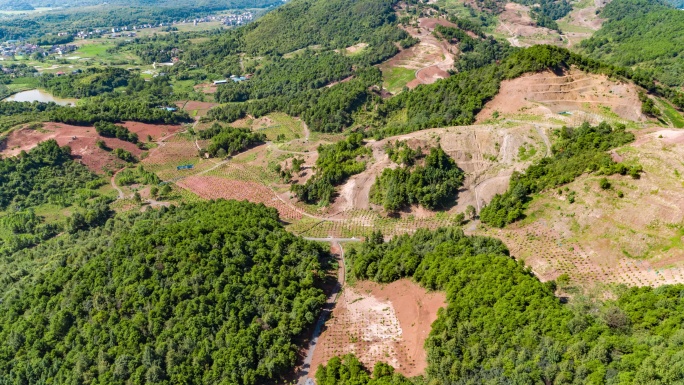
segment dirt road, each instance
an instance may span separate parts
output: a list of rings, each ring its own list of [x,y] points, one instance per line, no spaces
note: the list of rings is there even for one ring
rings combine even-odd
[[[323,329],[325,322],[331,315],[339,294],[345,283],[345,268],[344,251],[340,242],[352,241],[356,241],[356,238],[304,238],[311,241],[331,242],[331,251],[339,250],[339,263],[337,283],[330,293],[322,310],[318,320],[315,325],[314,329],[304,361],[298,373],[297,385],[311,385],[315,384],[314,380],[308,377],[311,369],[311,364],[317,343]]]

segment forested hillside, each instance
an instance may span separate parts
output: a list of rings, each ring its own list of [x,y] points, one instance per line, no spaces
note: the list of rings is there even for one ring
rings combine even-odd
[[[209,79],[254,71],[248,82],[230,83],[221,86],[215,96],[216,101],[230,104],[211,112],[210,118],[231,121],[248,114],[258,117],[276,111],[301,116],[314,131],[339,131],[350,126],[352,113],[373,98],[371,88],[382,83],[380,71],[372,66],[385,60],[400,52],[395,43],[408,37],[407,33],[396,26],[392,3],[384,0],[341,0],[321,1],[299,0],[286,4],[247,26],[212,38],[209,42],[190,47],[183,56],[191,65],[197,65],[207,71]],[[349,47],[360,43],[367,44],[361,51],[352,55],[346,55],[332,50]],[[261,65],[245,64],[247,57],[257,57]],[[330,88],[323,87],[344,79],[351,80]]]
[[[599,305],[581,297],[574,298],[572,306],[564,305],[554,294],[554,282],[542,283],[522,264],[509,257],[505,246],[498,240],[481,237],[468,237],[458,228],[443,228],[435,231],[418,230],[415,235],[403,235],[383,244],[381,235],[374,236],[362,246],[347,253],[352,274],[359,279],[389,282],[405,277],[411,277],[428,289],[447,291],[448,306],[435,323],[425,346],[428,353],[427,383],[499,384],[503,383],[604,384],[623,384],[642,383],[669,384],[684,381],[684,375],[679,368],[684,304],[680,297],[683,285],[621,289],[615,299]],[[373,381],[364,370],[350,369],[347,375],[337,375],[339,380],[325,383],[348,384],[403,384],[401,377],[391,377],[381,365]],[[321,381],[334,376],[340,363],[331,361],[332,366],[319,369]],[[354,367],[354,361],[347,357],[346,364]]]
[[[245,202],[213,201],[122,215],[93,230],[60,237],[7,257],[0,272],[0,341],[0,382],[5,383],[187,383],[261,384],[293,370],[298,348],[292,340],[314,321],[325,298],[320,287],[326,273],[328,253],[323,247],[285,232],[274,209]]]
[[[671,86],[684,86],[684,59],[680,56],[684,49],[684,12],[658,0],[614,0],[603,9],[601,16],[608,19],[594,36],[580,44],[585,52],[597,59],[618,65],[642,69],[660,81]]]

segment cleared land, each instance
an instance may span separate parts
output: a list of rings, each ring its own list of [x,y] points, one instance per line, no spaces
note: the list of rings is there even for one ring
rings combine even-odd
[[[599,189],[599,176],[584,176],[566,186],[569,191],[549,191],[536,198],[528,211],[530,216],[522,222],[501,230],[485,230],[481,232],[499,237],[511,248],[512,254],[525,260],[542,280],[556,279],[560,274],[568,274],[574,282],[587,287],[597,283],[620,283],[635,286],[684,283],[684,225],[684,194],[682,190],[684,167],[684,131],[669,129],[639,131],[636,142],[615,151],[614,157],[624,162],[641,164],[645,171],[638,180],[623,176],[608,177],[613,187],[608,190]],[[570,191],[575,193],[575,203],[570,204],[566,198]],[[620,199],[618,190],[624,195]]]
[[[315,351],[311,367],[310,377],[314,376],[318,365],[325,363],[334,356],[353,353],[368,367],[372,368],[377,361],[387,362],[404,375],[411,376],[422,374],[427,366],[426,353],[423,346],[432,324],[437,318],[438,309],[446,306],[446,297],[444,293],[436,292],[428,292],[412,281],[404,279],[385,285],[367,281],[357,282],[354,286],[345,288],[340,296],[329,320],[326,324]]]
[[[537,26],[536,22],[531,17],[529,7],[515,3],[506,3],[504,10],[499,16],[499,26],[496,31],[504,36],[508,36],[508,40],[513,46],[524,47],[536,44],[551,44],[562,45],[563,42],[557,31]]]
[[[477,121],[483,121],[492,118],[495,112],[506,115],[524,114],[545,117],[557,117],[562,113],[573,115],[580,124],[583,120],[599,122],[607,118],[620,121],[646,121],[645,117],[641,114],[641,102],[639,101],[637,88],[632,84],[613,81],[602,75],[591,74],[573,69],[563,74],[556,74],[550,71],[528,74],[515,79],[502,82],[499,94],[478,114]]]
[[[42,128],[34,129],[26,127],[15,130],[9,134],[6,141],[0,145],[0,155],[5,156],[16,156],[22,151],[28,151],[33,148],[39,143],[46,140],[53,139],[61,146],[70,146],[72,150],[72,156],[96,173],[102,173],[106,170],[116,170],[126,163],[118,159],[111,153],[100,148],[95,144],[99,140],[103,140],[110,149],[121,148],[130,152],[138,158],[142,152],[135,144],[114,138],[106,138],[99,136],[93,127],[74,126],[58,123],[44,123]],[[140,126],[136,126],[141,132],[145,132]]]
[[[430,84],[440,79],[449,77],[448,71],[453,68],[454,60],[454,54],[458,52],[457,47],[440,40],[433,36],[432,32],[437,24],[448,26],[455,26],[444,19],[430,18],[419,18],[417,28],[407,26],[405,29],[411,36],[420,40],[418,44],[404,50],[379,66],[383,74],[386,89],[393,93],[397,93],[405,86],[411,89],[421,84]],[[409,74],[413,70],[413,77]]]

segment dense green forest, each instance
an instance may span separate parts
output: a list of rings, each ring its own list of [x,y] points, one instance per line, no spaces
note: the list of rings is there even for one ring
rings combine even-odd
[[[59,383],[140,384],[146,383],[185,384],[260,384],[280,377],[293,369],[298,349],[292,340],[314,322],[325,297],[320,287],[325,277],[329,255],[323,246],[294,236],[284,230],[274,209],[245,202],[213,201],[119,216],[94,229],[61,236],[8,257],[0,274],[0,342],[0,383]]]
[[[360,42],[379,45],[384,43],[383,39],[394,36],[396,40],[407,37],[405,33],[392,25],[396,17],[391,7],[393,2],[386,0],[331,0],[327,1],[297,0],[286,4],[270,12],[255,22],[243,27],[218,36],[210,41],[196,46],[183,57],[187,60],[201,64],[215,64],[220,66],[222,58],[237,54],[281,56],[303,48],[318,46],[324,50],[348,47]]]
[[[389,282],[405,277],[411,277],[427,289],[447,291],[447,311],[440,312],[426,343],[428,362],[425,384],[499,384],[508,383],[531,384],[535,383],[560,384],[632,384],[637,383],[670,384],[684,381],[680,363],[684,302],[681,297],[684,286],[674,285],[657,288],[618,288],[614,299],[599,303],[580,296],[575,297],[570,305],[564,305],[554,294],[555,282],[542,283],[523,264],[510,258],[504,244],[495,239],[483,237],[466,237],[459,228],[444,228],[434,231],[420,229],[413,235],[403,235],[383,244],[381,233],[371,237],[360,247],[347,252],[351,272],[357,279],[371,279],[378,282]],[[333,362],[333,367],[322,368],[327,379],[329,371],[342,373],[339,384],[376,384],[351,360],[346,358],[349,368],[338,368],[338,361]],[[381,384],[404,384],[402,379],[384,378]],[[351,383],[350,376],[358,379]]]
[[[87,186],[89,182],[93,181],[98,178],[84,166],[71,160],[71,149],[67,147],[60,147],[55,140],[49,140],[41,143],[29,152],[23,152],[18,156],[4,159],[0,159],[0,211],[11,205],[19,208],[34,206],[44,203],[67,204],[71,202],[76,191]]]
[[[285,95],[256,100],[245,103],[231,103],[211,109],[207,116],[207,120],[216,120],[230,122],[244,117],[248,114],[254,117],[260,117],[274,111],[283,112],[293,116],[300,116],[313,131],[326,132],[339,132],[351,126],[354,122],[353,114],[370,102],[381,98],[372,89],[383,82],[380,70],[375,67],[365,67],[355,71],[353,79],[338,84],[332,87],[326,87],[298,92],[292,96]]]
[[[292,184],[291,189],[299,199],[307,203],[317,203],[325,205],[331,202],[335,192],[334,187],[343,183],[349,177],[365,170],[366,163],[358,158],[370,155],[372,151],[363,145],[363,135],[358,133],[348,135],[345,140],[332,144],[319,146],[314,175],[304,185]]]
[[[94,96],[114,91],[117,87],[124,87],[128,85],[128,81],[132,76],[129,71],[119,68],[113,67],[107,67],[103,69],[95,68],[90,68],[80,73],[66,76],[57,76],[53,74],[47,73],[40,76],[40,86],[48,90],[53,94],[60,97],[65,97],[82,98],[90,96]]]
[[[463,185],[464,173],[448,155],[439,146],[430,150],[424,161],[424,165],[411,166],[418,154],[411,156],[411,152],[405,148],[388,152],[391,158],[400,158],[407,163],[402,167],[385,169],[375,182],[370,191],[370,201],[383,206],[385,210],[396,211],[406,208],[413,204],[417,204],[432,210],[446,207],[455,202],[458,189]]]
[[[633,141],[635,135],[625,131],[625,126],[620,124],[614,128],[605,122],[596,126],[590,126],[587,122],[578,128],[570,128],[564,127],[557,132],[557,139],[552,147],[552,156],[543,158],[535,162],[522,173],[515,172],[511,177],[508,190],[502,195],[497,194],[488,205],[483,208],[480,214],[482,222],[498,227],[502,227],[523,217],[525,206],[533,194],[571,182],[579,176],[585,173],[596,173],[600,175],[609,175],[618,173],[624,175],[628,173],[637,179],[641,169],[637,166],[628,167],[623,164],[614,162],[607,151]]]
[[[220,157],[230,156],[266,141],[266,136],[262,133],[253,132],[249,129],[227,127],[223,127],[216,123],[212,127],[198,132],[199,138],[205,140],[210,139],[211,141],[208,148],[206,150],[211,156]],[[200,150],[201,154],[205,150]]]
[[[680,56],[684,49],[684,12],[657,0],[617,0],[607,4],[600,16],[608,19],[599,30],[589,39],[581,43],[584,52],[597,59],[622,66],[638,68],[650,74],[661,82],[671,86],[684,86],[684,59]]]

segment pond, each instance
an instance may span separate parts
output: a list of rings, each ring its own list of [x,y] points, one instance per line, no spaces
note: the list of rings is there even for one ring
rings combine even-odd
[[[78,99],[65,99],[53,96],[53,95],[45,91],[37,89],[32,90],[24,91],[12,95],[3,100],[6,101],[29,102],[35,102],[35,101],[44,103],[53,102],[60,105],[67,106],[74,106],[77,100]]]

